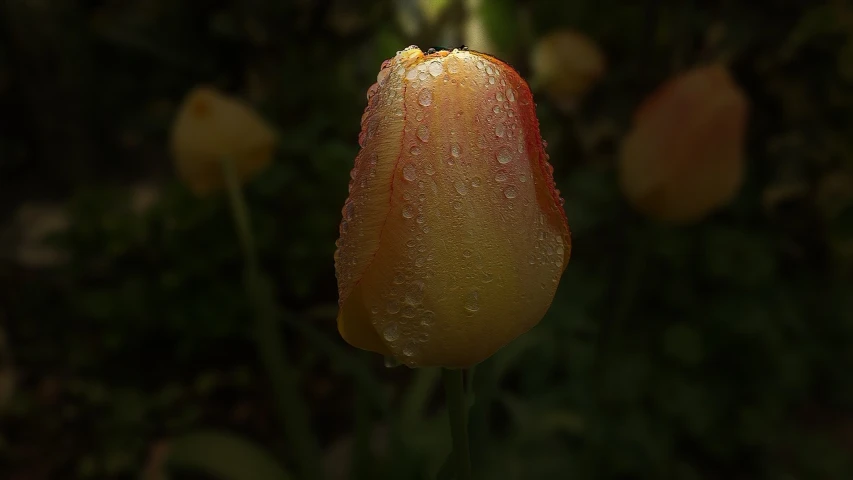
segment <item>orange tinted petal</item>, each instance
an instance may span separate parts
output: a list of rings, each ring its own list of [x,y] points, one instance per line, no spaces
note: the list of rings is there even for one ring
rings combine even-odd
[[[481,361],[536,324],[546,312],[570,255],[570,233],[539,134],[532,97],[526,84],[510,67],[491,57],[467,51],[440,52],[425,56],[418,50],[407,50],[390,62],[390,78],[400,75],[399,101],[383,104],[380,113],[400,120],[399,130],[377,132],[381,140],[366,138],[365,151],[376,141],[397,154],[389,180],[381,232],[377,238],[371,233],[372,259],[357,279],[359,298],[344,282],[341,292],[342,306],[339,324],[365,327],[364,316],[368,316],[375,333],[393,355],[410,366],[467,366]],[[363,340],[355,346],[376,351]]]

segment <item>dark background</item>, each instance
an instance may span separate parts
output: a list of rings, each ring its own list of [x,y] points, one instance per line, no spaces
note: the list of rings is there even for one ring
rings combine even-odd
[[[302,372],[301,384],[330,472],[358,472],[353,478],[430,478],[450,447],[436,371],[384,367],[381,357],[356,351],[338,337],[335,326],[337,294],[332,256],[367,92],[383,61],[405,46],[475,45],[463,32],[473,13],[459,2],[424,10],[418,1],[114,1],[2,0],[0,20],[0,328],[0,479],[163,478],[158,469],[173,440],[200,430],[222,430],[272,452],[288,449],[274,417],[271,393],[250,337],[251,314],[241,283],[242,259],[225,197],[195,198],[176,180],[167,147],[170,124],[185,92],[206,83],[247,101],[276,129],[280,139],[274,163],[246,186],[263,268],[274,279],[290,358]],[[573,255],[550,311],[540,325],[481,366],[471,429],[476,468],[490,479],[853,479],[853,89],[853,7],[846,1],[601,1],[543,2],[498,0],[479,12],[497,55],[529,77],[530,52],[540,36],[565,27],[580,30],[598,43],[607,57],[608,70],[574,112],[566,113],[536,90],[539,117],[574,235]],[[661,225],[632,212],[619,192],[614,169],[618,147],[637,105],[675,70],[714,58],[727,60],[751,103],[747,151],[748,179],[732,204],[694,226]],[[237,448],[223,448],[210,454],[234,465],[247,461]],[[177,469],[172,479],[237,478]]]

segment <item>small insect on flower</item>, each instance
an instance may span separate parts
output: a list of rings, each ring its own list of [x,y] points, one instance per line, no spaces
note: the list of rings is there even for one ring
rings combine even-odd
[[[370,87],[359,140],[361,147],[351,174],[350,194],[343,208],[335,260],[339,291],[338,329],[345,340],[356,347],[392,356],[410,366],[466,367],[478,363],[537,324],[550,306],[559,280],[569,260],[571,247],[570,232],[539,131],[532,95],[526,83],[510,66],[488,55],[459,49],[426,54],[416,47],[409,47],[383,63],[375,85]]]

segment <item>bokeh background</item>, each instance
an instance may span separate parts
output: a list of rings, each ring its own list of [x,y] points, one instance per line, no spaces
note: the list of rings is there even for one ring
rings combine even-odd
[[[384,60],[411,43],[426,47],[467,45],[503,58],[532,82],[541,124],[573,234],[573,256],[550,310],[539,326],[475,369],[471,430],[475,467],[487,479],[717,479],[840,480],[853,478],[853,97],[853,8],[848,1],[509,1],[175,1],[157,0],[99,1],[5,0],[0,7],[0,431],[0,478],[15,480],[66,479],[273,479],[260,468],[273,457],[293,479],[293,455],[275,416],[273,395],[251,338],[251,310],[242,286],[243,262],[225,194],[196,197],[177,178],[168,146],[177,107],[190,89],[207,84],[247,103],[275,129],[278,140],[273,163],[245,185],[263,270],[273,279],[281,329],[320,443],[328,479],[432,479],[451,449],[437,370],[386,367],[382,358],[346,346],[335,330],[337,299],[333,255],[367,92]],[[714,60],[726,63],[750,102],[743,186],[729,204],[693,224],[671,225],[640,215],[626,201],[616,177],[617,158],[635,110],[662,82],[693,65]],[[540,39],[561,29],[581,33],[600,49],[607,69],[591,78],[569,99],[555,97],[542,88],[530,61]]]

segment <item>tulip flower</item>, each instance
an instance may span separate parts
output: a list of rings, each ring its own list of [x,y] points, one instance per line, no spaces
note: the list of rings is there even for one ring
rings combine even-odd
[[[478,363],[538,323],[549,306],[570,255],[570,233],[539,130],[531,91],[515,70],[493,57],[467,50],[440,51],[427,54],[411,46],[384,63],[374,85],[368,90],[368,105],[362,118],[361,147],[351,174],[350,194],[343,208],[335,259],[339,290],[338,328],[344,340],[357,347],[390,356],[409,366],[465,367]]]
[[[533,50],[531,64],[535,84],[542,87],[556,105],[564,109],[570,109],[591,87],[604,73],[606,68],[604,55],[596,43],[581,33],[570,30],[560,30],[547,35],[538,41]]]
[[[741,186],[744,167],[744,139],[748,108],[747,99],[722,65],[712,65],[695,69],[674,78],[664,84],[644,102],[635,115],[633,128],[623,142],[619,160],[619,173],[622,190],[629,201],[640,212],[662,221],[679,223],[699,220],[712,211],[730,201]]]
[[[171,146],[179,176],[196,195],[205,195],[224,188],[225,182],[221,160],[226,158],[233,162],[236,174],[240,181],[247,181],[266,167],[272,159],[276,141],[274,131],[249,106],[236,99],[228,97],[209,87],[198,87],[191,91],[181,105],[171,131]]]

